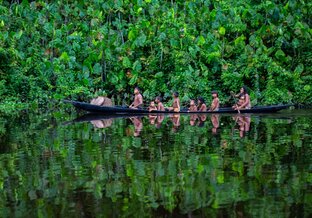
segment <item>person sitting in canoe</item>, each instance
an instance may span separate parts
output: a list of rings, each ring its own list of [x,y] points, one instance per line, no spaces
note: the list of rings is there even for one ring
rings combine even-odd
[[[135,87],[134,92],[135,95],[133,103],[129,106],[129,108],[136,109],[140,109],[143,104],[143,97],[140,92],[140,89],[137,87]]]
[[[207,107],[205,103],[205,101],[203,97],[199,97],[198,100],[198,110],[199,112],[203,112],[207,111]]]
[[[233,108],[234,110],[249,109],[251,108],[251,104],[250,97],[248,93],[247,89],[244,85],[240,90],[240,92],[237,96],[236,94],[235,97],[239,97],[239,99],[238,103],[233,106]]]
[[[245,101],[244,99],[246,98],[242,95],[238,94],[239,95],[235,95],[235,97],[239,98],[237,102],[236,101],[235,105],[232,106],[232,108],[236,110],[236,108],[237,108],[242,105]]]
[[[169,107],[168,110],[171,111],[176,112],[180,112],[180,105],[179,94],[178,92],[174,92],[172,96],[173,96],[173,100],[172,107]]]
[[[212,94],[213,100],[210,107],[209,111],[218,111],[219,109],[220,101],[219,103],[218,92],[216,91],[212,91]]]
[[[160,111],[165,111],[165,109],[161,101],[162,101],[162,98],[159,96],[158,95],[155,99],[155,103],[157,104],[157,110]]]
[[[151,101],[150,106],[148,108],[149,112],[154,111],[158,110],[157,109],[157,108],[154,101]]]
[[[196,112],[197,111],[197,107],[195,103],[195,100],[190,100],[190,106],[188,110],[188,112]]]

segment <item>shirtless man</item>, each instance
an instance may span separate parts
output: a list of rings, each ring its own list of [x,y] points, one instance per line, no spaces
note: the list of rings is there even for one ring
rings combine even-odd
[[[140,89],[137,87],[135,87],[134,92],[135,95],[133,103],[129,106],[129,108],[136,109],[142,108],[141,107],[143,104],[143,98],[140,92]]]
[[[159,96],[158,95],[155,99],[155,103],[157,104],[157,110],[160,111],[165,111],[165,109],[161,101],[162,101],[162,98]]]
[[[209,110],[210,111],[218,111],[219,109],[220,101],[219,103],[218,92],[216,91],[212,91],[212,94],[213,100],[211,104],[211,106]]]
[[[171,111],[176,112],[180,112],[180,105],[179,94],[178,92],[174,92],[173,95],[173,102],[172,107],[169,107],[168,110]]]

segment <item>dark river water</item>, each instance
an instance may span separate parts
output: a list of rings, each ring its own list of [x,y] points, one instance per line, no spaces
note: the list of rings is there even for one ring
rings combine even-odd
[[[70,115],[57,112],[45,115],[25,115],[9,118],[0,117],[0,217],[309,217],[312,213],[312,110],[292,110],[275,114],[255,115],[162,116],[128,117],[99,117]]]

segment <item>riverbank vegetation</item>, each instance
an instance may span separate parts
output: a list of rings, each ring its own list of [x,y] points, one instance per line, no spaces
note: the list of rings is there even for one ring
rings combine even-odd
[[[218,90],[225,101],[231,90],[237,90],[244,84],[249,86],[254,103],[268,104],[292,102],[297,103],[312,103],[312,66],[311,14],[312,2],[307,0],[271,1],[248,0],[226,1],[193,0],[179,1],[140,0],[134,1],[125,0],[89,1],[0,1],[0,99],[2,105],[19,104],[21,109],[30,104],[33,108],[53,105],[61,99],[70,99],[87,100],[99,91],[109,96],[117,96],[119,100],[130,100],[132,88],[137,85],[143,89],[143,94],[146,99],[151,99],[160,94],[166,98],[171,95],[172,90],[180,91],[183,101],[202,95],[207,98],[212,90]]]

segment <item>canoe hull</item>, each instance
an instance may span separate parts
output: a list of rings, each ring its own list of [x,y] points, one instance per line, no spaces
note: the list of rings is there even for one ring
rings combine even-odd
[[[66,103],[70,103],[77,108],[86,111],[93,113],[106,114],[149,114],[166,113],[170,113],[172,114],[177,112],[167,111],[157,111],[149,112],[148,110],[142,109],[132,109],[124,107],[117,106],[111,107],[100,106],[94,105],[88,103],[75,101],[66,101]],[[272,113],[277,112],[281,110],[289,108],[289,107],[293,105],[273,105],[269,106],[257,106],[250,109],[248,109],[240,110],[240,113]],[[231,108],[220,108],[219,111],[209,112],[210,111],[202,112],[188,112],[187,110],[183,110],[178,113],[182,114],[198,114],[202,113],[206,114],[225,113],[230,113],[234,114],[239,112],[238,111]]]

